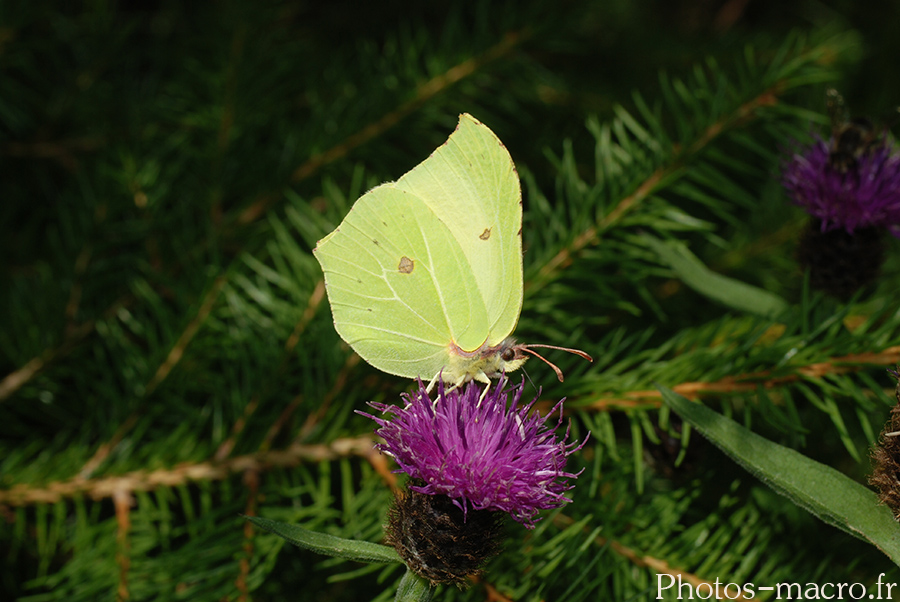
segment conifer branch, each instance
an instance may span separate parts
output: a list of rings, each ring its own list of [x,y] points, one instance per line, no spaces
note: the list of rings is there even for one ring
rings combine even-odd
[[[38,142],[29,142],[9,141],[2,148],[0,154],[10,157],[48,159],[53,159],[59,162],[66,170],[74,172],[78,166],[77,153],[86,153],[99,149],[106,143],[105,139],[96,137],[86,137],[74,139],[64,140],[53,142],[44,141]]]
[[[285,342],[285,360],[293,351],[300,340],[302,335],[318,310],[325,297],[325,284],[323,279],[317,281],[304,311],[291,334]]]
[[[311,563],[234,516],[267,516],[369,542],[378,539],[398,474],[353,411],[375,396],[395,403],[403,383],[366,368],[332,328],[321,271],[309,251],[376,175],[352,160],[376,151],[378,173],[400,175],[410,160],[405,148],[382,144],[406,126],[433,133],[455,112],[473,112],[512,146],[526,195],[524,268],[529,301],[519,323],[519,336],[591,338],[598,362],[570,371],[572,429],[593,435],[569,460],[579,479],[566,513],[540,524],[523,545],[511,529],[505,551],[469,591],[447,592],[450,599],[501,602],[538,597],[586,602],[614,591],[622,599],[644,598],[655,573],[678,574],[687,585],[708,587],[700,576],[765,583],[788,580],[869,578],[883,569],[862,543],[817,529],[756,481],[690,447],[671,469],[679,424],[658,425],[659,392],[643,389],[658,380],[696,401],[716,398],[790,434],[825,460],[855,470],[832,437],[802,437],[831,427],[848,450],[868,444],[885,398],[875,367],[900,364],[900,325],[891,296],[899,276],[893,268],[859,305],[841,306],[800,289],[789,252],[797,221],[773,178],[781,145],[826,122],[819,89],[859,59],[860,31],[836,35],[817,26],[779,40],[732,26],[744,7],[738,0],[707,20],[709,30],[730,28],[735,37],[713,49],[681,38],[642,39],[644,22],[616,25],[601,2],[553,7],[525,2],[512,11],[486,3],[449,9],[446,19],[371,12],[351,44],[335,35],[347,27],[331,5],[301,12],[275,7],[212,9],[191,2],[141,9],[103,4],[45,20],[40,0],[32,10],[11,13],[17,29],[0,28],[0,158],[8,186],[6,250],[29,269],[4,272],[0,303],[12,319],[0,332],[5,369],[0,388],[0,547],[9,552],[0,581],[25,600],[88,602],[111,592],[117,600],[188,597],[199,602],[296,594],[296,583],[316,595],[372,596],[397,575],[333,562]],[[779,324],[726,303],[699,308],[685,277],[639,240],[642,230],[684,247],[711,269],[778,295],[793,309]],[[637,80],[605,78],[615,60],[621,73],[661,71],[661,86],[624,101]],[[566,105],[547,103],[546,89],[570,92]],[[721,67],[716,59],[732,52],[747,43],[745,54]],[[532,150],[563,148],[546,163]],[[697,67],[685,72],[681,59],[694,50]],[[587,116],[613,104],[612,118]],[[594,42],[607,31],[616,48]],[[283,186],[297,187],[285,208]]]
[[[121,602],[130,599],[128,584],[128,575],[130,567],[130,550],[129,535],[131,528],[130,513],[134,501],[129,491],[117,490],[112,493],[115,510],[117,526],[116,541],[116,563],[119,568],[116,595],[117,602]]]
[[[76,327],[68,329],[63,343],[53,348],[47,349],[39,356],[33,358],[16,370],[6,375],[0,383],[0,402],[4,401],[35,376],[53,362],[63,357],[73,350],[76,345],[94,331],[95,322],[91,320]]]
[[[83,479],[89,479],[97,469],[113,450],[138,422],[145,412],[140,408],[133,411],[119,426],[114,433],[111,438],[99,447],[78,473],[78,478]]]
[[[372,454],[371,439],[366,436],[354,439],[339,439],[328,445],[309,445],[294,443],[285,451],[264,451],[223,461],[215,460],[193,464],[186,463],[172,469],[149,472],[138,471],[119,477],[92,479],[78,477],[69,481],[52,483],[44,488],[17,485],[0,493],[0,502],[14,506],[38,503],[54,503],[62,499],[82,494],[95,499],[107,498],[116,491],[147,491],[159,486],[175,486],[191,481],[219,480],[236,471],[243,470],[263,471],[267,468],[280,468],[294,465],[303,461],[331,459],[351,455],[366,457],[389,486],[394,487],[397,479],[387,468],[386,461]],[[772,388],[807,378],[820,378],[826,375],[854,372],[867,365],[895,365],[900,363],[900,345],[877,352],[869,352],[836,357],[827,361],[798,367],[795,373],[776,377],[769,370],[738,377],[729,377],[713,382],[694,382],[675,385],[672,389],[689,398],[694,400],[703,396],[754,391],[761,386]],[[586,405],[578,406],[578,410],[607,411],[611,409],[634,409],[660,406],[651,391],[635,391],[618,398],[602,398]]]
[[[77,256],[73,267],[72,282],[67,302],[64,309],[64,314],[66,322],[66,333],[79,329],[75,322],[80,305],[83,286],[82,280],[88,268],[93,255],[93,246],[92,241],[88,240],[84,244]],[[108,211],[107,203],[102,203],[93,211],[93,221],[95,227],[105,221]],[[105,315],[111,315],[109,309]]]
[[[256,534],[252,523],[248,521],[244,523],[243,536],[243,555],[240,560],[239,565],[240,572],[234,583],[239,593],[238,600],[244,601],[249,600],[248,578],[250,573],[251,559],[254,552],[254,539]],[[247,503],[244,510],[244,516],[256,516],[259,494],[259,474],[256,470],[250,469],[245,472],[243,481],[247,489]]]
[[[398,478],[392,467],[390,462],[385,454],[380,453],[376,454],[369,454],[366,458],[387,487],[395,494],[399,491]]]
[[[7,46],[15,40],[18,34],[18,33],[13,27],[0,27],[0,57],[4,56],[7,50]]]
[[[472,583],[479,584],[485,588],[486,595],[485,602],[515,602],[514,600],[503,595],[489,582],[484,579],[483,576],[477,575],[471,575],[469,578]]]
[[[188,323],[178,338],[164,361],[158,368],[156,372],[146,386],[145,396],[149,396],[168,376],[184,355],[185,350],[199,330],[203,323],[209,315],[219,295],[227,280],[224,276],[219,276],[215,280],[202,301],[195,316]]]
[[[714,583],[689,572],[672,567],[669,563],[662,559],[642,554],[616,541],[597,536],[595,540],[598,546],[608,546],[619,555],[638,567],[650,569],[657,574],[666,574],[674,576],[679,576],[695,588],[702,584],[708,585],[711,591],[715,591]],[[750,601],[756,600],[756,598],[742,596],[742,599]]]
[[[246,24],[241,24],[232,35],[229,59],[226,71],[222,112],[217,139],[216,153],[212,162],[212,180],[216,182],[231,139],[231,133],[235,120],[235,97],[237,82],[238,65],[243,52],[247,34]],[[221,204],[221,187],[217,186],[213,189],[213,197],[211,201],[211,213],[217,223],[221,218],[222,211]]]
[[[96,500],[109,498],[121,492],[151,491],[159,487],[175,487],[193,482],[214,481],[222,480],[237,472],[254,471],[262,472],[274,468],[290,468],[305,462],[319,462],[354,456],[365,458],[378,453],[374,448],[374,440],[368,436],[353,438],[341,438],[326,444],[293,444],[285,449],[238,456],[221,462],[209,461],[195,463],[186,462],[169,469],[148,470],[138,470],[120,476],[86,479],[78,477],[65,481],[58,481],[42,486],[35,486],[19,484],[5,490],[0,490],[0,503],[12,506],[25,506],[35,504],[53,504],[72,497],[83,496]]]
[[[463,79],[470,76],[487,64],[496,60],[509,53],[530,36],[527,31],[512,31],[505,34],[500,41],[480,55],[467,59],[421,85],[415,91],[412,98],[378,119],[368,124],[338,144],[321,153],[314,155],[294,170],[290,177],[292,183],[300,182],[315,174],[323,167],[348,155],[351,151],[377,137],[393,127],[432,98],[441,93]],[[237,224],[241,226],[254,222],[267,211],[270,205],[280,198],[281,192],[273,191],[260,196],[237,217]]]
[[[145,397],[149,396],[168,375],[183,356],[186,348],[210,313],[217,298],[226,282],[225,278],[220,276],[216,279],[204,298],[197,313],[184,329],[164,361],[157,369],[154,375],[145,387]],[[79,478],[88,479],[121,441],[124,436],[136,425],[144,411],[143,406],[134,410],[118,428],[109,441],[100,446],[79,473]]]
[[[359,356],[354,353],[348,355],[344,365],[335,379],[333,386],[325,395],[315,411],[310,414],[294,441],[302,441],[310,432],[329,407],[331,402],[344,387],[347,381],[348,376],[352,370],[360,361]],[[265,437],[259,448],[260,452],[268,450],[275,438],[282,430],[298,407],[304,402],[303,394],[298,394],[289,403],[269,428]]]
[[[73,272],[73,282],[64,311],[66,324],[63,342],[58,346],[47,350],[40,356],[33,358],[17,370],[7,375],[0,383],[0,403],[35,376],[49,364],[70,352],[94,330],[95,320],[88,320],[81,324],[74,324],[81,296],[81,284],[80,279],[86,271],[92,254],[91,244],[86,244],[76,256]],[[106,216],[106,206],[100,206],[94,214],[95,222],[101,222]],[[104,312],[104,317],[112,316],[125,301],[119,301]]]
[[[658,574],[668,574],[674,576],[681,576],[683,580],[689,583],[695,588],[702,584],[708,584],[713,592],[715,584],[692,573],[675,568],[664,560],[643,554],[617,541],[597,535],[594,540],[597,545],[602,548],[607,546],[617,554],[635,566],[641,568],[647,568]],[[560,513],[555,516],[553,520],[560,528],[565,528],[574,524],[575,520],[567,515]],[[751,601],[756,598],[743,598]],[[583,530],[588,533],[587,525]]]
[[[73,273],[73,281],[70,291],[69,298],[65,306],[64,313],[66,320],[68,330],[75,328],[75,320],[78,310],[82,292],[82,285],[81,278],[87,269],[92,253],[92,247],[90,243],[86,243],[76,257]],[[99,213],[102,215],[104,213],[102,209]]]
[[[314,288],[303,313],[285,343],[281,361],[275,372],[276,376],[282,374],[286,368],[288,359],[301,339],[302,335],[315,315],[325,296],[324,280],[319,280]],[[224,460],[231,452],[239,436],[246,425],[247,421],[258,408],[260,395],[253,396],[245,407],[242,414],[232,426],[231,434],[219,447],[214,458],[218,461]],[[270,427],[269,432],[264,440],[263,446],[267,449],[272,440],[280,430],[282,425],[302,401],[302,396],[298,395],[290,403],[278,421]]]
[[[751,393],[761,388],[773,389],[806,379],[819,379],[831,374],[845,374],[857,372],[868,366],[894,366],[900,363],[900,346],[894,346],[879,352],[867,352],[835,357],[822,362],[793,367],[792,373],[773,376],[774,370],[763,371],[741,375],[729,376],[713,382],[696,381],[676,384],[671,389],[688,399],[695,400],[708,396],[714,396],[726,394]],[[593,411],[630,410],[656,408],[662,406],[661,395],[658,391],[648,390],[626,392],[621,396],[601,398],[569,410],[572,411]]]
[[[600,243],[600,235],[637,207],[663,183],[683,169],[688,161],[704,149],[725,131],[742,125],[753,118],[759,109],[775,105],[784,87],[784,83],[778,83],[737,108],[730,114],[723,117],[708,127],[685,149],[678,149],[667,164],[659,167],[637,186],[633,192],[619,201],[610,212],[601,218],[597,224],[589,227],[576,236],[569,245],[563,248],[543,266],[533,280],[525,283],[525,290],[532,293],[540,290],[572,263],[573,258],[586,248]]]
[[[245,406],[241,415],[232,425],[229,436],[219,446],[214,456],[215,462],[220,462],[226,459],[231,453],[236,443],[238,438],[244,430],[250,417],[254,414],[259,405],[260,398],[258,394],[252,397]]]
[[[355,352],[348,355],[344,364],[335,378],[333,386],[323,398],[321,403],[315,411],[308,415],[304,423],[299,430],[295,440],[303,440],[311,433],[319,421],[325,416],[326,412],[333,400],[337,398],[338,393],[344,389],[353,370],[360,363],[360,358]]]

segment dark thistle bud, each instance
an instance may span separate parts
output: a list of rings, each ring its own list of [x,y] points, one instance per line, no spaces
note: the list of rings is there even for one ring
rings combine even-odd
[[[409,569],[433,584],[453,584],[459,587],[464,586],[468,577],[478,575],[484,563],[500,551],[503,519],[506,515],[502,512],[487,510],[470,510],[465,513],[446,495],[428,495],[412,490],[398,493],[389,511],[385,542],[395,548]]]
[[[890,418],[879,438],[879,445],[872,450],[873,472],[869,479],[869,483],[877,489],[880,501],[889,507],[896,518],[900,521],[900,373],[896,370],[888,370],[898,381],[895,393],[898,403],[891,411]]]
[[[812,287],[844,299],[875,279],[884,260],[883,233],[886,229],[896,236],[900,234],[900,154],[896,153],[892,143],[883,135],[875,137],[873,133],[851,136],[864,120],[857,120],[836,130],[829,141],[818,138],[809,148],[800,148],[783,165],[782,182],[793,203],[803,208],[811,218],[799,244],[797,257],[801,267],[810,271]],[[859,143],[849,149],[854,140]]]
[[[796,255],[799,266],[810,271],[810,285],[813,289],[822,291],[842,300],[847,300],[862,287],[876,280],[885,259],[885,252],[883,230],[873,227],[861,228],[852,233],[840,228],[824,230],[819,219],[812,218],[808,223],[801,236]]]

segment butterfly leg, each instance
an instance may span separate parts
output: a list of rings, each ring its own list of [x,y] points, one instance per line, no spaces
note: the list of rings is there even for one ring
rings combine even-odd
[[[485,398],[491,386],[491,381],[483,370],[474,375],[473,380],[486,384],[478,400],[477,407],[480,407],[481,403]]]
[[[443,371],[439,371],[430,381],[426,388],[426,393],[430,394],[433,390],[436,384],[441,377]]]
[[[433,390],[435,385],[441,380],[442,375],[442,371],[436,374],[429,383],[426,388],[426,393],[430,395]],[[465,382],[465,377],[463,376],[456,382],[450,386],[443,388],[442,392],[446,395],[448,393],[461,386]],[[436,408],[440,396],[438,396],[432,401],[433,408]]]

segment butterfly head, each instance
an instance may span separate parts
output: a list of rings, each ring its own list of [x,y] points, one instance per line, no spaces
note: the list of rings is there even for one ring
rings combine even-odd
[[[450,361],[443,373],[443,379],[457,386],[472,380],[489,383],[491,379],[519,369],[532,354],[546,363],[553,369],[560,381],[563,381],[563,375],[560,369],[537,353],[533,348],[547,348],[570,352],[591,361],[591,356],[580,350],[541,344],[519,344],[512,337],[508,337],[496,345],[491,347],[486,343],[476,350],[469,352],[463,350],[454,343],[450,343],[449,351]]]
[[[498,377],[502,374],[516,370],[522,366],[527,358],[522,352],[513,338],[509,337],[492,347],[486,342],[480,347],[472,351],[465,351],[452,341],[449,346],[449,358],[448,365],[444,368],[442,377],[445,382],[453,383],[454,387],[473,380],[489,384],[489,379]]]

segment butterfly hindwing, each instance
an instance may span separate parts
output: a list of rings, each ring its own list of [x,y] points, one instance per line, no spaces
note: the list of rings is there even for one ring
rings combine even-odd
[[[341,336],[365,359],[379,369],[402,376],[430,378],[446,363],[448,343],[452,340],[483,339],[488,326],[483,300],[474,289],[463,284],[473,278],[467,259],[451,232],[417,196],[387,184],[371,190],[358,201],[338,229],[317,246],[317,256],[323,265],[336,328]]]

